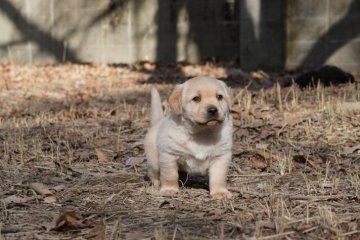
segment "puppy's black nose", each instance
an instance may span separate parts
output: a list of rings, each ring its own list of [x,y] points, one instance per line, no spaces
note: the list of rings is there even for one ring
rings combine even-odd
[[[208,115],[211,116],[216,116],[218,113],[218,109],[215,107],[209,107],[207,110]]]

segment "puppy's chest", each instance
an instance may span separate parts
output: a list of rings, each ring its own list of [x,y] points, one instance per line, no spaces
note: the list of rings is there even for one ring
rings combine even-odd
[[[194,144],[189,143],[187,147],[187,153],[189,156],[189,157],[194,159],[198,161],[205,161],[212,157],[216,156],[216,150],[214,150],[218,147],[214,146],[191,146]]]
[[[208,154],[203,152],[203,153],[195,155],[185,154],[179,157],[178,161],[180,169],[189,173],[198,174],[206,174],[208,168],[209,168],[211,161],[212,158],[209,157]]]
[[[207,171],[213,159],[218,156],[218,154],[215,146],[196,146],[189,144],[188,144],[187,148],[179,154],[178,164],[179,163],[181,169],[184,170],[189,173],[200,174],[206,174]]]

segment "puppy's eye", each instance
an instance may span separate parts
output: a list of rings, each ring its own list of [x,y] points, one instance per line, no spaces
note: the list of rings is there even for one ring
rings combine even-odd
[[[197,96],[196,96],[191,100],[195,102],[200,102],[201,101],[201,97]]]
[[[221,101],[223,99],[223,95],[217,94],[219,95],[216,95],[217,100]]]

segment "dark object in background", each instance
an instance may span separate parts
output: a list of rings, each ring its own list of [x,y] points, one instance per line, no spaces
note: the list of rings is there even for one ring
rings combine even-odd
[[[295,78],[295,83],[297,83],[302,90],[306,87],[315,87],[317,86],[319,81],[323,86],[338,85],[344,83],[350,82],[354,82],[354,78],[352,74],[346,72],[339,68],[335,66],[326,65],[314,70],[312,70],[304,73]]]

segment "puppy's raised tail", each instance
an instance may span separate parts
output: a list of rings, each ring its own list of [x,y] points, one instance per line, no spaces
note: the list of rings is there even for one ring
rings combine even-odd
[[[164,117],[163,109],[162,108],[161,100],[158,90],[153,87],[151,90],[151,104],[150,123],[152,127],[156,122],[157,122]]]

